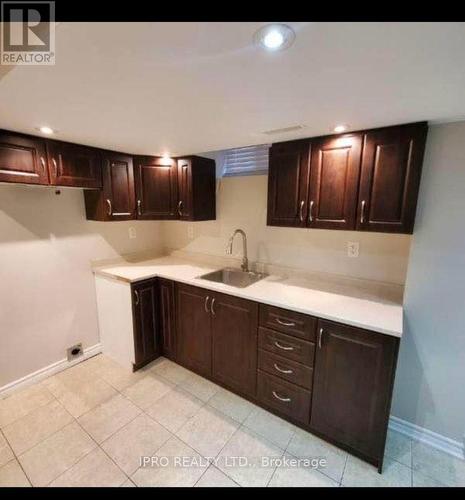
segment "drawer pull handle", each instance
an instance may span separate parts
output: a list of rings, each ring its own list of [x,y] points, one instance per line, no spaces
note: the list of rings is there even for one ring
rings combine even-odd
[[[280,401],[285,402],[291,402],[291,398],[287,398],[279,396],[275,391],[272,391],[273,396]]]
[[[303,199],[300,204],[299,215],[300,222],[303,222],[304,220],[303,213],[303,209],[305,202]]]
[[[297,325],[293,322],[288,322],[284,321],[279,318],[275,318],[277,323],[283,326],[289,327],[293,327]]]
[[[324,332],[323,328],[320,328],[318,338],[318,348],[321,349],[322,347],[322,340],[323,332]]]
[[[215,302],[215,298],[213,298],[211,303],[210,308],[212,315],[214,316],[216,315],[214,307]]]
[[[284,346],[277,341],[276,342],[275,340],[274,345],[280,349],[287,351],[293,351],[294,349],[294,347],[290,346]]]
[[[282,373],[285,374],[293,374],[293,370],[287,369],[288,370],[280,368],[275,362],[274,367],[277,371]]]
[[[134,291],[134,292],[136,300],[135,303],[136,306],[138,306],[140,302],[139,294],[137,290]]]
[[[206,313],[209,314],[210,312],[208,308],[208,303],[209,297],[208,295],[205,299],[204,308]]]
[[[112,216],[112,206],[111,201],[110,199],[106,199],[106,201],[108,209],[107,214],[108,216]]]

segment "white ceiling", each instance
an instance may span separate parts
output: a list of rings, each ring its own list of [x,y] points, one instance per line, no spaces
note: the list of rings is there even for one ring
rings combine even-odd
[[[183,154],[325,134],[337,123],[348,123],[353,130],[420,120],[451,121],[465,118],[465,23],[290,23],[298,33],[294,45],[284,52],[266,53],[252,44],[253,33],[264,23],[61,23],[57,26],[56,66],[18,66],[0,79],[0,127],[36,134],[35,127],[45,124],[58,130],[57,138],[134,153],[157,154],[164,152]],[[263,131],[304,124],[301,131],[270,136]]]

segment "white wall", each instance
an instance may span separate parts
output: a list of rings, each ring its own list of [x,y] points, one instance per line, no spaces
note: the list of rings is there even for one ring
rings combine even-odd
[[[340,274],[353,277],[403,284],[405,279],[411,236],[390,234],[327,230],[271,227],[266,226],[267,175],[224,178],[218,181],[217,198],[217,221],[191,223],[195,238],[188,239],[188,223],[175,221],[163,222],[163,240],[167,247],[224,256],[228,239],[235,228],[243,228],[248,236],[249,260],[301,268],[310,271],[320,271]],[[360,243],[360,258],[348,258],[346,246],[348,241],[356,241]],[[234,244],[234,252],[237,256],[243,251],[239,238]]]
[[[82,190],[62,190],[58,197],[51,188],[0,185],[0,387],[66,357],[66,347],[81,341],[86,348],[99,342],[94,281],[91,269],[91,260],[115,258],[123,254],[161,248],[160,227],[159,222],[127,222],[103,223],[86,221]],[[137,239],[128,239],[128,229],[131,225],[137,229]]]
[[[405,292],[405,332],[401,342],[392,413],[396,416],[461,442],[465,435],[465,202],[465,122],[430,127],[429,132],[418,207]]]

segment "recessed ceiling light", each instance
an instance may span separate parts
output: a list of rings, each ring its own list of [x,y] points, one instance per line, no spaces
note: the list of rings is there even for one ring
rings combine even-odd
[[[337,133],[341,133],[347,130],[347,126],[342,124],[340,125],[335,126],[333,130]]]
[[[42,126],[37,129],[42,133],[48,135],[54,134],[56,132],[53,129],[47,126]]]
[[[254,36],[255,43],[264,48],[270,51],[276,51],[288,48],[293,42],[295,38],[295,33],[290,27],[284,24],[271,24],[264,26],[257,31]]]

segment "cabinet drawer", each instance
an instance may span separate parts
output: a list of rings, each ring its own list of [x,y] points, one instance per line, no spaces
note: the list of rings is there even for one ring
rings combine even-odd
[[[278,378],[265,373],[259,370],[258,373],[258,392],[257,390],[258,399],[264,404],[275,409],[292,418],[303,423],[308,423],[310,416],[311,393],[310,392]]]
[[[313,369],[272,353],[259,349],[258,363],[259,369],[270,374],[286,380],[310,390],[312,386]]]
[[[314,317],[299,313],[266,305],[260,305],[260,326],[270,328],[310,341],[314,341],[317,321]]]
[[[259,347],[265,350],[309,366],[313,366],[315,344],[265,328],[261,327],[259,329]]]

